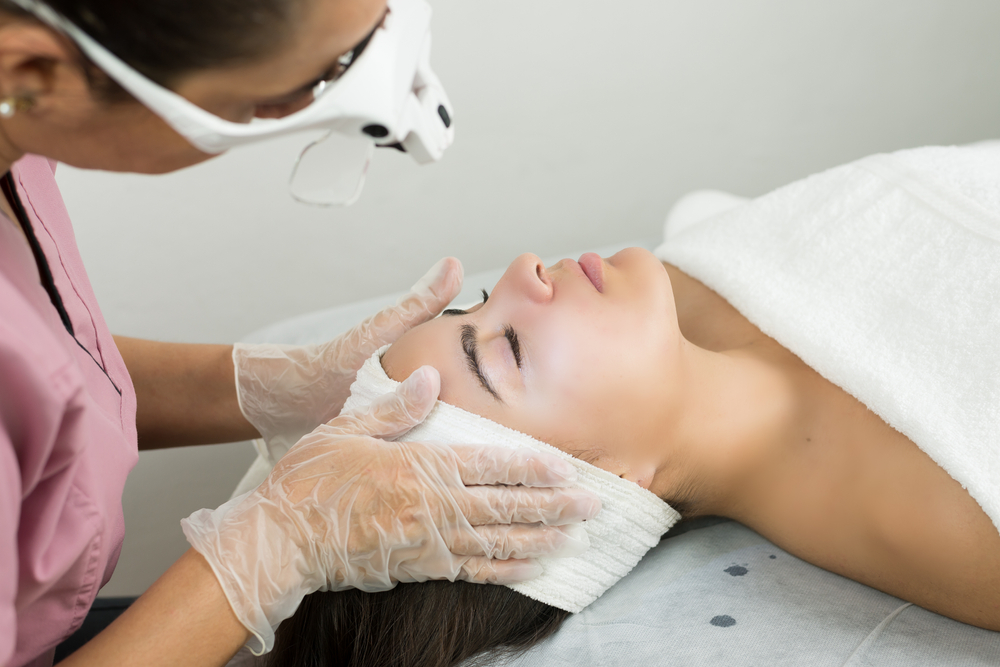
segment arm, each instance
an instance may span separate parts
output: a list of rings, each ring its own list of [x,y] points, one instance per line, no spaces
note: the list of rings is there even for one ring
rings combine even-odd
[[[772,467],[773,476],[763,484],[743,522],[796,556],[831,571],[956,620],[1000,632],[1000,535],[988,516],[963,487],[909,439],[893,429],[844,392],[831,390],[824,398],[829,419],[824,430],[815,432],[810,442],[784,454],[781,464]]]
[[[194,550],[189,550],[144,594],[118,619],[91,641],[59,664],[65,667],[83,667],[91,665],[143,665],[147,667],[186,665],[201,667],[224,665],[249,638],[249,633],[236,617],[222,589],[205,559]]]
[[[172,566],[137,602],[101,634],[61,664],[70,667],[94,665],[222,665],[254,634],[253,647],[270,649],[277,624],[295,611],[304,596],[321,588],[333,591],[356,586],[369,591],[384,590],[398,581],[422,581],[429,578],[502,583],[524,580],[539,573],[534,557],[564,550],[573,533],[558,527],[595,516],[600,504],[589,492],[564,488],[574,480],[575,470],[559,458],[498,448],[456,448],[381,441],[370,435],[398,435],[422,420],[435,404],[440,385],[436,372],[425,367],[366,411],[343,415],[302,440],[254,493],[233,500],[214,511],[200,510],[183,522],[184,532],[194,547]],[[500,552],[516,560],[493,560]],[[542,516],[553,525],[538,524]]]
[[[115,341],[129,371],[137,396],[137,428],[140,449],[148,449],[236,441],[258,437],[257,430],[242,416],[237,399],[231,345],[173,344],[116,336]]]

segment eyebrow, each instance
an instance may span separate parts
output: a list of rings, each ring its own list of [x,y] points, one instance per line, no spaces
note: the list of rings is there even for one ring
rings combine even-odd
[[[460,327],[460,339],[463,351],[466,356],[467,365],[469,369],[476,377],[481,385],[494,399],[503,404],[503,400],[492,384],[487,376],[483,373],[480,362],[479,346],[477,336],[478,331],[475,325],[471,324],[465,324]]]

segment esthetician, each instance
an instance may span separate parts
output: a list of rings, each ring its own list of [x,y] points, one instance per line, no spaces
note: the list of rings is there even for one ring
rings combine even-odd
[[[562,461],[472,443],[460,449],[386,441],[424,419],[440,391],[436,370],[424,368],[364,413],[339,415],[356,370],[373,351],[438,313],[460,289],[462,267],[453,259],[441,261],[401,302],[326,345],[307,347],[186,345],[111,337],[92,293],[54,177],[57,162],[110,171],[161,173],[192,165],[232,147],[291,132],[309,131],[320,140],[303,153],[292,177],[292,195],[311,203],[346,203],[357,196],[374,145],[404,149],[421,163],[437,159],[452,141],[452,109],[429,65],[429,9],[424,0],[47,0],[0,0],[0,212],[0,631],[0,666],[51,665],[56,645],[78,628],[116,563],[123,539],[122,491],[140,449],[264,438],[273,453],[288,452],[260,488],[215,510],[200,510],[182,523],[191,548],[115,622],[61,665],[223,665],[244,643],[257,653],[271,648],[274,629],[310,591],[355,588],[378,592],[399,583],[436,578],[505,583],[535,576],[537,555],[578,553],[584,547],[577,522],[597,514],[599,501],[573,486],[574,471]]]

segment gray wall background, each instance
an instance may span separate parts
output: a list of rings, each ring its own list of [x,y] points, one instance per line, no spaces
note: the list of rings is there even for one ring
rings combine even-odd
[[[231,342],[266,324],[301,313],[404,289],[441,255],[461,257],[469,273],[504,265],[523,250],[551,256],[564,250],[656,236],[667,207],[686,190],[710,186],[753,197],[802,176],[871,153],[921,145],[961,143],[1000,136],[1000,4],[993,0],[621,0],[612,3],[589,0],[434,0],[434,63],[454,102],[457,140],[441,163],[421,168],[393,150],[377,153],[362,200],[350,209],[313,209],[296,204],[286,195],[285,183],[300,142],[287,140],[245,149],[175,174],[153,177],[80,171],[61,165],[57,177],[75,221],[79,243],[107,320],[115,333],[172,341]],[[124,495],[128,533],[119,569],[103,595],[140,594],[186,547],[177,520],[201,506],[215,506],[226,498],[253,456],[246,443],[143,453]]]

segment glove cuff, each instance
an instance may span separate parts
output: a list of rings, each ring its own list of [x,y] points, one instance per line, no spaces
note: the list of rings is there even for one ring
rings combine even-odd
[[[182,530],[187,540],[208,562],[236,617],[253,635],[246,645],[254,655],[261,655],[273,649],[276,630],[280,622],[292,616],[305,596],[323,585],[326,581],[320,575],[302,576],[314,569],[306,566],[303,555],[280,529],[280,523],[268,518],[276,508],[266,500],[250,492],[232,499],[214,510],[201,509],[181,521]]]
[[[242,414],[258,431],[267,445],[269,463],[273,466],[300,438],[335,415],[326,415],[330,408],[323,399],[331,400],[333,392],[326,386],[331,383],[321,363],[319,363],[320,349],[315,346],[237,343],[232,347],[237,397]]]
[[[239,621],[253,635],[245,644],[256,657],[270,651],[274,643],[276,624],[273,628],[259,602],[251,602],[244,585],[233,573],[231,569],[224,565],[222,540],[219,528],[219,521],[225,510],[237,504],[250,494],[245,494],[229,501],[215,510],[200,509],[187,518],[181,520],[182,531],[190,545],[203,556],[210,566],[226,597],[232,610]]]

